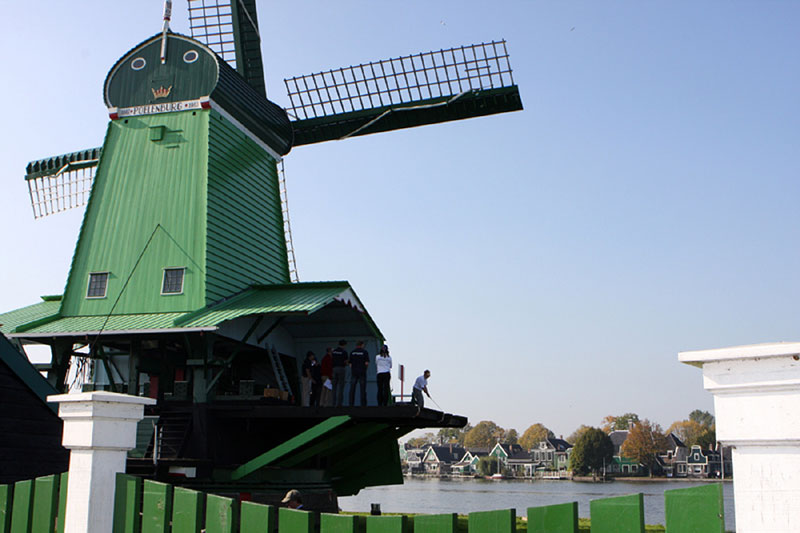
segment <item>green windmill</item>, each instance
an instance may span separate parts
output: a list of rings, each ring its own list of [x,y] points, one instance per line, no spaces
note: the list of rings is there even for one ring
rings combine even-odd
[[[320,355],[338,340],[363,340],[372,355],[385,339],[348,282],[298,282],[281,169],[282,159],[294,146],[522,109],[504,41],[458,47],[341,68],[285,80],[292,106],[285,110],[266,98],[255,0],[189,0],[192,38],[168,31],[171,7],[167,1],[163,31],[132,48],[111,68],[103,89],[111,120],[102,147],[30,162],[26,176],[36,217],[87,204],[64,294],[44,297],[41,303],[0,315],[2,333],[20,345],[43,344],[52,348],[47,380],[60,391],[82,378],[84,390],[104,389],[159,399],[140,427],[141,446],[130,455],[128,470],[158,478],[180,473],[190,487],[269,494],[300,487],[312,492],[351,495],[366,486],[402,482],[396,438],[420,427],[463,427],[466,418],[400,403],[389,407],[301,407],[296,404],[301,360],[309,349]]]

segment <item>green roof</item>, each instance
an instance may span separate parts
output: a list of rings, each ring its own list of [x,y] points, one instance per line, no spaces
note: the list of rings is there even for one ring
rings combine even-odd
[[[106,334],[133,333],[146,331],[191,330],[215,330],[222,323],[250,315],[310,315],[335,302],[339,302],[361,313],[366,324],[378,336],[383,338],[377,326],[366,311],[348,282],[344,281],[313,282],[277,285],[254,286],[231,298],[191,313],[178,312],[58,317],[59,301],[45,302],[0,315],[0,323],[5,323],[2,330],[22,337],[91,334],[98,334],[101,330]]]
[[[43,324],[19,328],[16,333],[35,334],[73,333],[78,334],[97,333],[101,330],[106,333],[121,332],[133,332],[147,330],[157,330],[174,328],[174,322],[186,313],[158,313],[100,316],[62,317]]]
[[[5,313],[0,314],[0,332],[5,334],[13,332],[18,326],[57,316],[61,302],[59,297],[56,301],[47,296],[47,300],[25,307]]]
[[[353,290],[347,282],[317,282],[253,287],[230,299],[186,316],[178,321],[182,326],[192,328],[214,326],[223,322],[248,315],[267,314],[283,315],[288,314],[311,314],[341,297],[344,292]],[[356,297],[354,305],[364,311]]]

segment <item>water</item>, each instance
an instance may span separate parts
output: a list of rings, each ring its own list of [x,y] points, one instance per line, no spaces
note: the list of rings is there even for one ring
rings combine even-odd
[[[496,481],[469,479],[406,478],[404,485],[387,486],[365,489],[355,496],[339,498],[339,504],[343,511],[369,512],[371,503],[380,503],[383,512],[400,513],[455,513],[464,514],[475,511],[515,508],[518,516],[525,516],[528,507],[572,502],[577,501],[579,505],[579,517],[590,517],[590,500],[642,492],[644,496],[645,523],[650,524],[664,524],[664,490],[699,486],[697,482],[679,481],[616,481],[608,483],[586,483],[561,480],[508,480]],[[726,531],[734,530],[733,486],[727,481],[723,488]]]

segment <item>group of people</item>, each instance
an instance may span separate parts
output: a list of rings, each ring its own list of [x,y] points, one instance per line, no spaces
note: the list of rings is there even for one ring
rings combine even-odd
[[[360,406],[367,406],[366,376],[370,361],[369,353],[364,346],[364,341],[358,341],[354,350],[348,353],[346,349],[347,341],[341,340],[336,348],[327,348],[322,360],[318,362],[314,351],[308,351],[301,368],[302,393],[301,406],[342,406],[347,367],[349,367],[351,376],[349,392],[349,405],[354,407],[356,386],[359,387]],[[392,364],[388,346],[384,344],[375,358],[376,372],[378,388],[377,397],[377,404],[381,406],[389,405],[390,389],[390,375]]]

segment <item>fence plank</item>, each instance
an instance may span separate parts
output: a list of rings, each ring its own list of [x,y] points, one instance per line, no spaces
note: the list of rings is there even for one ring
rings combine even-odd
[[[237,523],[236,506],[235,508],[233,499],[209,494],[206,501],[206,533],[232,533],[236,531]]]
[[[32,510],[33,480],[20,481],[14,484],[12,508],[11,527],[10,529],[11,533],[30,533],[32,518]]]
[[[10,485],[0,485],[0,533],[9,533],[10,528],[11,508],[12,502],[11,498],[13,490]]]
[[[56,475],[49,476],[41,477],[34,480],[34,491],[33,512],[32,527],[31,531],[34,533],[51,533],[55,530],[57,509],[58,503],[58,485]]]
[[[366,516],[366,533],[403,533],[406,521],[406,516],[401,515],[397,516]]]
[[[531,507],[527,509],[528,529],[528,533],[578,533],[578,502],[569,503],[535,507]]]
[[[241,503],[241,507],[240,511],[241,515],[240,530],[241,533],[272,533],[275,528],[276,518],[276,507],[246,501]]]
[[[169,529],[169,521],[171,516],[172,492],[172,487],[168,484],[147,480],[143,482],[142,511],[142,524],[141,529],[142,533],[167,533]]]
[[[142,489],[142,479],[137,477],[119,473],[116,477],[115,484],[114,519],[113,524],[113,533],[139,533],[141,522],[139,513],[141,504]]]
[[[56,525],[56,533],[64,533],[65,527],[66,508],[67,500],[68,472],[65,472],[59,475],[59,494],[58,513]]]
[[[457,513],[447,513],[449,514],[425,515],[418,515],[414,517],[414,533],[455,533],[457,526]]]
[[[313,533],[314,525],[314,517],[313,513],[304,511],[285,508],[279,508],[279,533]]]
[[[644,533],[644,523],[643,494],[635,494],[595,500],[590,501],[591,527],[592,533]]]
[[[202,528],[204,494],[197,491],[179,487],[175,487],[173,494],[172,533],[199,533]]]
[[[333,514],[324,513],[320,515],[320,533],[361,533],[357,526],[357,520],[355,515]]]
[[[515,509],[506,509],[508,510],[485,511],[469,513],[468,518],[468,529],[469,533],[514,533],[516,525],[516,513]]]
[[[712,533],[716,532],[724,533],[724,512],[722,483],[701,486],[682,489],[672,489],[664,492],[666,529],[669,533],[689,533],[699,531]]]

